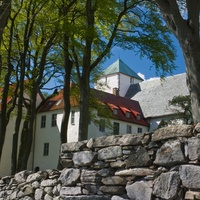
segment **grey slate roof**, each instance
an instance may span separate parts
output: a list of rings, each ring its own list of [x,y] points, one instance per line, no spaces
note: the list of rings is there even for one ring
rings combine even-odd
[[[139,76],[129,67],[120,59],[119,59],[116,61],[103,71],[103,75],[107,75],[111,74],[120,73],[136,78],[140,80],[144,80]]]
[[[141,107],[144,115],[144,117],[148,118],[149,117],[156,117],[168,115],[173,114],[172,109],[171,111],[168,107],[168,102],[175,96],[181,95],[186,96],[184,95],[189,95],[189,92],[186,83],[186,73],[167,77],[163,80],[159,78],[155,79],[150,79],[130,86],[127,92],[125,97],[135,100],[139,101]]]

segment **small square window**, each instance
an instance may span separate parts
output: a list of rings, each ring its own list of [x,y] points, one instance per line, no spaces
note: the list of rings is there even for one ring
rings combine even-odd
[[[52,114],[52,119],[51,126],[54,127],[57,125],[57,114]]]
[[[130,84],[133,84],[134,83],[133,78],[134,77],[130,77]]]
[[[44,116],[41,116],[41,128],[45,128],[46,126],[46,115],[42,115]]]
[[[138,131],[136,132],[141,133],[142,133],[142,128],[138,127]]]
[[[49,154],[49,143],[44,143],[43,154],[43,156],[48,156]]]
[[[130,118],[130,112],[126,111],[126,117],[129,118]]]
[[[118,111],[118,109],[116,108],[113,109],[113,114],[116,115],[117,115]]]
[[[71,111],[71,124],[74,125],[75,125],[75,111]]]
[[[105,120],[104,119],[100,119],[99,124],[99,131],[104,132],[105,132]]]
[[[114,122],[113,125],[113,133],[114,135],[118,135],[119,133],[120,124],[116,122]]]
[[[127,133],[132,133],[132,129],[131,125],[127,125]]]
[[[142,118],[140,114],[137,115],[137,120],[141,120],[141,118]]]

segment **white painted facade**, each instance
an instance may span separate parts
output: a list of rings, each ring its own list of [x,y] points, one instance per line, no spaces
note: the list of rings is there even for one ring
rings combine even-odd
[[[113,74],[108,74],[110,75],[100,77],[100,78],[95,85],[95,89],[101,90],[105,92],[113,94],[113,89],[116,88],[117,88],[119,92],[119,96],[125,96],[126,93],[129,88],[130,85],[135,84],[141,82],[141,80],[135,78],[121,73],[117,73]]]
[[[39,167],[40,170],[53,169],[57,168],[59,154],[60,148],[60,132],[63,113],[62,112],[62,108],[58,110],[50,111],[46,112],[42,112],[37,114],[36,125],[35,139],[34,160],[33,159],[34,164],[33,169],[35,169],[35,167]],[[79,112],[77,108],[72,108],[71,110],[68,127],[68,142],[77,142],[78,140],[79,117]],[[122,121],[110,119],[110,123],[112,126],[114,122],[119,124],[119,134],[127,134],[127,125],[131,126],[132,132],[128,133],[138,133],[138,128],[144,132],[148,132],[148,127]],[[91,121],[89,125],[88,135],[88,139],[92,138],[96,138],[101,136],[105,136],[113,134],[113,129],[105,128],[105,131],[99,131],[99,125],[96,125]],[[57,114],[57,125],[54,127],[51,126],[52,114]],[[45,143],[49,143],[49,151],[48,155],[44,155],[44,147]],[[43,128],[41,128],[41,120],[42,116],[46,116],[46,126]],[[74,112],[74,123],[72,123],[72,112]]]
[[[52,126],[52,115],[55,114],[59,114],[63,111],[61,110],[58,110],[54,111],[50,111],[43,113],[38,113],[36,119],[36,127],[34,145],[34,157],[33,161],[34,165],[33,169],[35,169],[35,167],[40,167],[41,170],[46,169],[54,169],[57,167],[58,161],[58,157],[60,149],[60,135],[59,130],[57,124],[56,126]],[[43,116],[46,116],[46,123],[44,127],[41,127],[41,120]],[[44,154],[45,143],[48,144],[48,155]]]
[[[5,138],[2,154],[2,157],[0,163],[0,176],[4,176],[12,174],[11,173],[11,163],[12,147],[13,135],[15,127],[16,121],[16,115],[15,110],[11,115],[9,122],[7,126]],[[27,167],[28,170],[32,170],[33,166],[33,148],[35,147],[32,147],[29,158],[28,162]],[[21,140],[21,133],[23,126],[24,120],[22,119],[20,126],[18,141],[18,150],[17,154],[18,154],[20,146]],[[37,106],[41,103],[42,99],[41,95],[38,92],[37,97],[36,104]],[[28,99],[30,97],[26,94],[23,95]],[[25,112],[24,115],[25,117]]]
[[[9,123],[8,123],[6,132],[4,144],[3,148],[2,155],[0,163],[0,176],[6,176],[11,174],[11,163],[12,147],[13,135],[15,127],[15,124],[16,116],[12,116],[10,119]],[[32,164],[33,152],[32,150],[29,157],[28,166],[27,164],[27,169],[30,170],[32,169]],[[20,142],[21,134],[19,135],[18,144],[18,150],[19,152]],[[22,120],[20,128],[20,133],[21,133],[23,122]]]

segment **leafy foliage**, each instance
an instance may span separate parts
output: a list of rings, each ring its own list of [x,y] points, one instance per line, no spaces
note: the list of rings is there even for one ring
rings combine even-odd
[[[179,123],[180,121],[181,120],[182,120],[184,124],[191,124],[193,121],[192,117],[191,104],[190,96],[184,96],[178,95],[180,96],[174,96],[172,100],[169,100],[168,106],[169,104],[169,109],[173,111],[174,115],[175,116],[165,120],[162,120],[160,123],[158,127],[159,128],[170,125]]]

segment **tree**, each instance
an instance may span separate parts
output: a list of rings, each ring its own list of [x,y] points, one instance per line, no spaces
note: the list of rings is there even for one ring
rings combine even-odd
[[[161,121],[159,124],[158,128],[159,128],[170,125],[179,123],[181,119],[184,123],[185,124],[190,124],[194,121],[192,120],[191,103],[190,96],[184,96],[178,95],[180,96],[175,96],[168,102],[169,110],[173,111],[174,114],[175,115],[167,119]]]
[[[3,86],[4,88],[2,96],[1,113],[6,117],[1,117],[0,148],[0,155],[1,155],[6,132],[6,127],[9,120],[7,106],[7,100],[10,84],[13,83],[14,92],[13,99],[17,99],[13,105],[13,107],[17,106],[15,129],[13,140],[12,161],[12,175],[18,170],[26,169],[27,164],[31,149],[34,130],[34,126],[36,113],[36,101],[38,92],[50,79],[56,72],[60,63],[58,62],[59,52],[56,52],[56,45],[55,45],[57,29],[56,14],[48,16],[48,22],[45,15],[51,6],[48,0],[44,1],[29,1],[14,2],[9,22],[4,32],[4,37],[2,51],[4,54],[3,62],[6,73]],[[20,130],[20,126],[25,112],[25,120],[22,135],[19,156],[18,155],[18,139]]]
[[[121,48],[134,50],[143,57],[145,55],[154,62],[157,69],[163,76],[166,72],[170,72],[175,67],[173,61],[175,57],[174,54],[174,48],[169,36],[169,32],[159,16],[155,6],[144,1],[131,1],[127,0],[119,1],[100,1],[84,0],[86,1],[79,2],[76,7],[78,15],[75,19],[72,30],[74,31],[70,39],[72,43],[72,55],[77,71],[80,90],[80,111],[79,134],[79,139],[82,140],[87,139],[89,112],[90,84],[90,75],[96,66],[106,58],[114,46],[120,46]],[[104,9],[106,4],[109,9]]]
[[[190,124],[192,121],[191,103],[190,97],[188,96],[184,96],[178,95],[180,96],[174,96],[172,100],[169,101],[169,108],[170,106],[172,111],[173,110],[177,116],[176,117],[177,119],[181,119],[183,120],[185,124]]]
[[[184,57],[186,66],[187,82],[188,87],[190,92],[192,112],[194,123],[200,122],[200,86],[199,88],[200,82],[200,53],[199,22],[200,0],[189,0],[181,1],[175,0],[177,1],[165,0],[154,0],[156,1],[151,1],[156,3],[160,10],[162,14],[164,19],[171,30],[178,40],[183,52]]]
[[[23,55],[22,60],[21,71],[24,67],[25,72],[25,76],[28,81],[28,85],[26,87],[26,91],[28,91],[29,98],[28,105],[26,105],[28,115],[24,124],[23,134],[27,134],[25,138],[21,144],[19,155],[20,155],[18,165],[18,171],[26,169],[28,160],[31,150],[33,138],[35,118],[36,116],[36,103],[37,95],[39,91],[44,84],[45,79],[43,78],[46,70],[50,67],[54,66],[55,52],[53,48],[56,37],[57,30],[56,27],[56,23],[49,23],[55,18],[50,16],[48,17],[49,21],[44,21],[47,11],[50,7],[49,0],[41,2],[42,1],[31,1],[25,2],[23,9],[26,14],[26,17],[24,21],[24,30],[22,42]],[[44,77],[48,80],[49,80],[49,77]],[[25,86],[23,90],[25,94]]]
[[[2,0],[0,6],[0,44],[1,46],[2,37],[4,28],[6,27],[7,21],[9,17],[11,9],[11,6],[12,0]]]
[[[7,23],[11,10],[11,6],[12,0],[3,0],[2,2],[1,0],[0,7],[0,46],[1,48],[2,39],[3,39],[2,37],[5,26],[6,28]],[[2,72],[2,59],[1,50],[0,52],[0,76]],[[0,151],[0,159],[1,157],[1,149]]]

